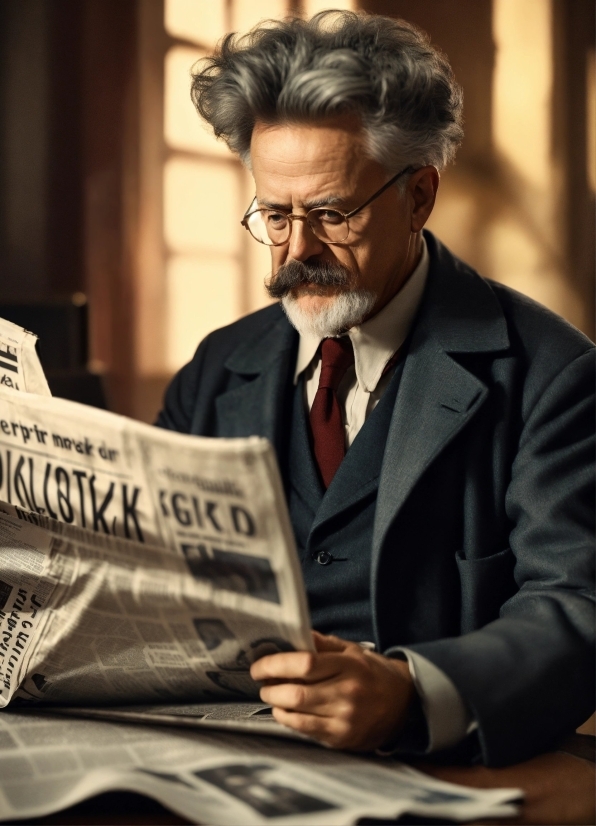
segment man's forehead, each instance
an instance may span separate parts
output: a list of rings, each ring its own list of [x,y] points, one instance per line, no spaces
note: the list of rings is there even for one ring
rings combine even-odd
[[[251,159],[259,200],[273,206],[286,206],[290,203],[311,206],[343,202],[358,189],[363,178],[375,173],[374,167],[379,167],[379,175],[383,176],[380,166],[368,158],[365,152],[364,135],[359,123],[345,118],[314,124],[256,124],[251,144]]]

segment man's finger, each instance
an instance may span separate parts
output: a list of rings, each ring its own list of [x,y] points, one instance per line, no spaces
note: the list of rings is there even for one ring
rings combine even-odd
[[[286,652],[277,654],[266,656],[253,663],[250,672],[252,678],[257,681],[276,680],[302,680],[306,682],[315,682],[333,677],[340,671],[342,666],[337,657],[327,655],[322,657],[312,652]]]
[[[272,713],[276,721],[299,732],[312,736],[316,736],[326,733],[327,728],[327,724],[325,720],[315,715],[294,712],[278,707],[272,708]]]
[[[335,718],[325,718],[314,715],[293,712],[278,708],[273,708],[273,715],[277,722],[314,739],[325,745],[337,748],[349,747],[349,732],[347,727]]]
[[[285,710],[311,714],[323,717],[341,717],[349,715],[349,700],[343,697],[338,691],[336,681],[331,680],[312,684],[290,682],[274,685],[266,685],[261,688],[260,695],[262,701],[274,707],[281,708]]]

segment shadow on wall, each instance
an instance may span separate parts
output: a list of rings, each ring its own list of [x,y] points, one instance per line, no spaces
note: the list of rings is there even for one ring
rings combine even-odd
[[[457,255],[477,269],[483,276],[500,282],[533,298],[561,315],[583,331],[590,332],[593,321],[590,306],[578,286],[567,277],[568,263],[558,237],[552,227],[551,207],[542,191],[533,188],[506,158],[497,156],[490,164],[460,164],[449,170],[442,178],[440,195],[428,225]]]

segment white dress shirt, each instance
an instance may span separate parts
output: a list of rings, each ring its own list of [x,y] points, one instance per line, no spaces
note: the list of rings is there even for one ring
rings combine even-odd
[[[373,317],[348,331],[354,350],[355,361],[340,383],[337,394],[344,421],[347,448],[351,445],[362,426],[381,398],[393,374],[391,369],[384,373],[387,364],[404,342],[410,330],[420,303],[428,274],[429,258],[426,243],[422,237],[422,253],[418,264],[408,280],[392,300]],[[450,679],[430,661],[406,648],[395,648],[407,657],[410,673],[419,695],[429,730],[429,752],[454,745],[476,726],[458,691]],[[309,412],[317,392],[321,368],[320,338],[309,335],[301,335],[294,379],[295,385],[303,373],[305,380],[305,403]]]

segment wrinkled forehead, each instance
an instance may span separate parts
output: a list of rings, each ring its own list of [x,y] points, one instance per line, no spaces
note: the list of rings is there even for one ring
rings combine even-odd
[[[311,123],[256,124],[252,134],[251,147],[252,170],[256,185],[259,202],[280,206],[311,206],[317,202],[343,201],[357,194],[366,181],[383,182],[385,173],[380,164],[369,157],[366,151],[366,137],[358,119],[352,115]]]

